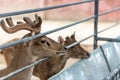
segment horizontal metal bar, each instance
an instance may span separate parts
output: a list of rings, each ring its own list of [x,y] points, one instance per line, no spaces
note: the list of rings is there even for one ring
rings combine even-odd
[[[120,7],[119,7],[112,9],[101,13],[97,16],[102,16],[110,13],[115,12],[120,10]]]
[[[1,77],[0,76],[0,80],[7,80],[11,77],[19,73],[24,71],[25,70],[30,68],[38,64],[39,63],[44,61],[52,57],[47,57],[42,59],[41,59],[33,63],[22,68],[12,72],[13,73],[9,73],[8,75]]]
[[[115,42],[120,42],[120,39],[109,38],[99,37],[97,39],[102,41],[106,41]]]
[[[62,27],[51,30],[40,34],[38,34],[34,36],[29,37],[18,40],[10,43],[5,44],[1,46],[0,45],[0,49],[6,48],[7,47],[12,46],[19,43],[26,42],[30,40],[38,38],[46,35],[60,30],[67,28],[80,23],[90,20],[94,18],[94,16],[88,18],[86,18],[76,22],[66,25]]]
[[[120,24],[120,22],[117,22],[111,26],[104,29],[98,32],[99,33],[101,33],[105,31],[114,27],[115,27]]]
[[[71,6],[85,3],[96,1],[97,0],[88,0],[86,1],[82,1],[71,3],[59,5],[55,6],[51,6],[43,8],[40,8],[27,10],[20,11],[7,13],[0,14],[0,18],[10,16],[23,14],[36,12],[50,10],[60,8]]]
[[[73,43],[67,46],[65,46],[65,49],[68,49],[84,41],[94,36],[94,34],[91,35],[83,39]],[[107,30],[116,26],[120,24],[118,21],[117,23],[116,23],[113,25],[100,31],[97,33],[99,34]]]

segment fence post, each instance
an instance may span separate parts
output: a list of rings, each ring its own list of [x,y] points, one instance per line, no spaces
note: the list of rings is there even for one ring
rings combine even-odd
[[[99,0],[95,0],[94,5],[94,14],[95,18],[94,19],[94,49],[98,48],[97,47],[97,39],[98,35],[97,37],[98,27],[98,18],[99,6]]]

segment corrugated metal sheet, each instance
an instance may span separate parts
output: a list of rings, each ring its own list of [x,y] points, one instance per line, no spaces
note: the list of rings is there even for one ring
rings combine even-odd
[[[103,48],[104,52],[109,64],[112,71],[118,66],[119,63],[120,65],[120,43],[114,43],[116,42],[112,43],[108,43],[104,45],[103,44]]]

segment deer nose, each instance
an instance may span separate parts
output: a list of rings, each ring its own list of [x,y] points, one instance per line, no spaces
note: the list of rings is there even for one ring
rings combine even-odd
[[[88,58],[91,56],[90,53],[88,53],[86,54]]]

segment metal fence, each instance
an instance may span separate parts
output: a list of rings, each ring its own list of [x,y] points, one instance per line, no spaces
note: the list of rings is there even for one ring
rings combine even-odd
[[[86,18],[83,19],[72,23],[58,28],[42,33],[34,36],[25,38],[17,41],[13,42],[0,46],[0,50],[1,49],[17,44],[31,40],[36,38],[41,37],[54,32],[67,28],[72,27],[74,25],[79,24],[83,22],[88,21],[92,19],[94,19],[94,34],[89,36],[84,39],[77,42],[71,44],[65,47],[66,49],[71,48],[71,47],[77,45],[75,44],[79,44],[79,43],[84,41],[92,37],[94,37],[94,49],[98,48],[97,47],[97,44],[98,40],[113,41],[113,42],[115,41],[119,42],[120,41],[119,39],[115,39],[109,38],[98,37],[98,34],[113,27],[114,27],[120,23],[118,22],[117,22],[113,25],[108,28],[105,29],[99,32],[98,31],[98,22],[99,22],[98,18],[101,16],[106,15],[110,13],[115,12],[120,10],[120,7],[118,7],[114,9],[109,10],[101,13],[99,13],[99,1],[102,1],[100,0],[84,0],[86,1],[82,1],[71,3],[65,4],[54,6],[53,6],[42,8],[33,9],[21,11],[16,12],[12,12],[8,13],[0,14],[0,18],[10,16],[18,15],[23,14],[36,12],[50,10],[60,8],[68,7],[70,6],[83,4],[87,3],[94,2],[94,16],[93,16]],[[37,61],[36,62],[32,64],[22,68],[11,73],[5,76],[0,78],[0,80],[5,80],[12,76],[13,76],[18,73],[24,71],[24,70],[36,65],[37,64],[42,61],[47,59],[49,58],[44,58],[44,59]]]

